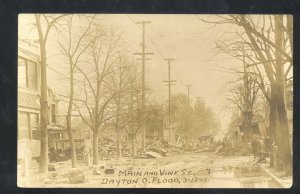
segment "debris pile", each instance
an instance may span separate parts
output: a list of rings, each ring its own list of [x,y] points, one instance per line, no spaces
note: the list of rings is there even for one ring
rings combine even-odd
[[[216,150],[214,144],[204,144],[200,142],[197,138],[189,138],[189,141],[182,142],[178,141],[173,144],[161,138],[156,138],[152,139],[146,139],[146,143],[145,150],[137,149],[136,158],[159,158],[187,153],[193,153],[212,152]],[[108,160],[116,158],[117,153],[117,149],[115,140],[109,138],[101,137],[98,142],[98,149],[100,158],[104,160]],[[131,145],[128,146],[128,143],[124,142],[121,142],[121,153],[122,157],[131,157]]]
[[[166,142],[161,139],[159,139],[157,138],[147,142],[145,150],[147,151],[145,153],[141,153],[147,158],[160,158],[165,157],[167,156],[167,152],[165,148],[166,148]]]
[[[117,151],[116,143],[114,140],[107,138],[99,138],[98,143],[98,147],[99,157],[100,155],[101,159],[108,160],[114,158],[115,158]],[[127,146],[124,142],[121,142],[121,151],[122,157],[129,157],[130,155],[130,151]]]

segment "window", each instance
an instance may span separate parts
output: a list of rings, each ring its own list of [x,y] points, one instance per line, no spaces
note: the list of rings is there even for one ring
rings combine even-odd
[[[32,134],[31,138],[35,140],[39,140],[40,138],[40,131],[38,129],[39,123],[39,119],[38,114],[32,113],[30,115],[30,124],[31,134]]]
[[[37,90],[37,63],[34,62],[23,58],[18,58],[18,86],[32,89]]]
[[[27,86],[26,71],[26,61],[23,59],[19,58],[18,61],[18,86],[21,87],[25,87]]]
[[[18,139],[30,139],[30,135],[28,114],[23,112],[19,112],[18,115]]]
[[[51,104],[51,119],[52,123],[56,123],[56,119],[55,108],[55,104]]]
[[[33,89],[37,89],[37,64],[35,62],[28,60],[27,63],[27,78],[28,82],[27,84],[28,88]]]
[[[39,140],[40,138],[40,132],[38,128],[39,124],[39,117],[37,113],[19,112],[18,113],[18,139],[28,139]]]

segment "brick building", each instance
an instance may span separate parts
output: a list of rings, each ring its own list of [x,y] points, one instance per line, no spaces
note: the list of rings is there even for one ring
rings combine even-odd
[[[36,158],[40,156],[40,96],[40,84],[41,80],[40,77],[40,58],[38,54],[38,47],[33,41],[27,40],[19,40],[18,45],[18,114],[18,127],[17,131],[18,137],[18,158]],[[58,99],[52,90],[48,87],[48,117],[49,115],[48,124],[48,129],[50,129],[57,125],[58,115]]]

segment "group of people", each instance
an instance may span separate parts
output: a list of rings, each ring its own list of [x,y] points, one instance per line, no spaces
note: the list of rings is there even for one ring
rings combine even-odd
[[[246,153],[250,154],[252,152],[253,156],[254,154],[254,159],[258,161],[259,162],[265,162],[267,157],[272,157],[272,151],[274,147],[274,143],[273,142],[270,138],[269,136],[265,137],[263,137],[257,134],[254,134],[252,139],[249,143],[245,144],[245,142],[241,142],[235,144],[231,138],[225,137],[222,142],[218,142],[221,144],[223,149],[223,153],[227,156],[233,155],[237,153]]]
[[[266,158],[270,156],[272,149],[272,142],[269,136],[265,138],[263,138],[257,135],[254,135],[253,139],[251,142],[251,149],[254,156],[255,157],[253,158],[258,160],[258,162],[262,162],[266,161]]]
[[[226,156],[234,154],[234,147],[235,149],[234,144],[232,140],[233,139],[227,138],[225,137],[222,143],[223,149],[224,149],[224,153]]]

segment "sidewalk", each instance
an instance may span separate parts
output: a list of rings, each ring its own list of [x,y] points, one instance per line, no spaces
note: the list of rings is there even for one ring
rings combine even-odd
[[[71,184],[67,175],[71,168],[71,160],[65,161],[57,164],[57,170],[42,174],[38,173],[38,165],[31,166],[29,176],[27,177],[19,177],[18,185],[25,187],[48,187],[46,188],[56,187],[60,188],[65,187],[83,187],[88,188],[111,187],[162,187],[191,188],[216,188],[220,187],[241,188],[289,188],[292,184],[292,177],[285,177],[283,172],[278,173],[269,168],[269,162],[265,163],[255,164],[257,171],[252,173],[258,172],[262,174],[252,175],[248,167],[253,167],[253,162],[249,156],[235,156],[225,157],[207,153],[208,154],[188,154],[169,157],[150,159],[133,159],[124,158],[121,160],[101,160],[98,165],[92,165],[88,166],[79,162],[77,168],[83,172],[85,181],[79,184]],[[141,176],[137,175],[129,176],[125,175],[120,177],[119,172],[120,170],[128,172],[130,171],[135,172],[151,172],[163,170],[168,171],[178,170],[180,173],[182,169],[189,170],[196,174],[200,173],[199,177],[203,170],[210,169],[210,181],[204,183],[190,182],[172,185],[153,183],[149,185],[144,185],[140,182],[143,178],[152,177],[152,175],[145,175]],[[107,180],[128,179],[129,182],[132,179],[139,179],[139,184],[117,185],[114,183],[101,184],[101,181],[107,178]],[[240,166],[245,166],[247,169],[245,177],[235,177],[235,169]],[[113,168],[116,172],[112,174],[103,173],[105,168]],[[163,175],[158,178],[177,178],[182,179],[181,176]]]
[[[18,169],[17,176],[17,182],[19,187],[41,187],[53,184],[64,183],[68,183],[67,173],[70,171],[71,167],[71,160],[55,163],[56,169],[55,171],[49,171],[45,174],[39,173],[38,167],[38,163],[36,161],[32,161],[30,164],[29,168],[29,172],[27,176],[22,175],[21,170],[21,168]],[[86,166],[82,163],[77,163],[77,168],[86,170]]]
[[[293,183],[293,179],[292,176],[287,177],[284,172],[277,172],[273,169],[269,167],[269,163],[261,163],[257,165],[265,172],[265,173],[271,177],[273,181],[281,187],[284,188],[289,188],[291,187]]]

